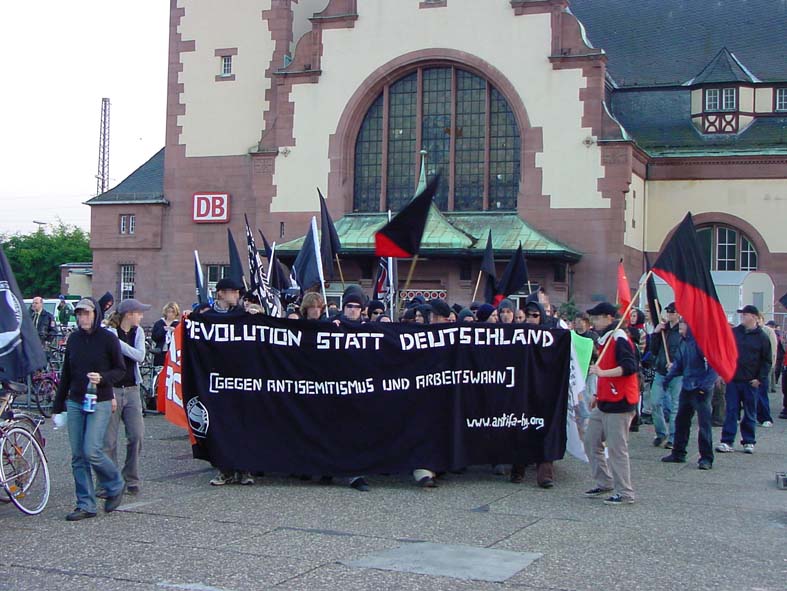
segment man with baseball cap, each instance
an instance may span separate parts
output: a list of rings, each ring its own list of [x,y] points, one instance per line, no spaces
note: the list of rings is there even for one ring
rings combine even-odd
[[[113,384],[114,397],[117,402],[117,410],[111,417],[104,438],[104,448],[106,453],[119,468],[117,449],[119,425],[121,420],[124,424],[127,442],[125,461],[121,472],[126,485],[126,493],[133,495],[138,494],[140,489],[139,461],[144,434],[144,428],[140,388],[142,380],[139,365],[144,361],[146,353],[145,334],[140,325],[144,312],[152,307],[133,298],[121,301],[117,309],[117,314],[109,318],[107,329],[118,337],[126,368],[124,375]]]
[[[598,377],[596,397],[590,401],[592,409],[584,439],[585,450],[590,462],[590,467],[596,486],[585,492],[585,497],[599,497],[613,492],[603,503],[614,506],[634,503],[635,499],[634,491],[631,483],[628,447],[629,426],[635,415],[639,400],[638,365],[634,347],[625,331],[615,328],[616,307],[609,302],[602,302],[587,311],[594,329],[601,335],[597,344],[604,352],[590,368],[589,373]],[[608,458],[605,457],[605,443],[608,454]],[[605,351],[604,346],[612,339]]]
[[[770,340],[759,326],[759,311],[754,305],[747,305],[737,311],[740,315],[741,323],[733,329],[738,351],[737,367],[732,381],[727,384],[725,397],[726,403],[726,414],[721,436],[721,442],[715,450],[722,453],[734,452],[733,444],[737,434],[739,418],[743,450],[746,454],[752,454],[756,443],[755,432],[758,389],[762,383],[766,383],[773,363]],[[743,406],[743,418],[740,418],[740,406]]]

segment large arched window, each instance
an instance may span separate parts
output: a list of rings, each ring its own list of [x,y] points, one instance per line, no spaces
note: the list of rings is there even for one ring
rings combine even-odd
[[[710,225],[699,228],[697,232],[703,251],[710,265],[710,270],[727,271],[756,271],[758,267],[758,254],[752,242],[741,232],[729,226],[717,225]]]
[[[467,211],[476,210],[516,210],[520,176],[521,147],[520,132],[511,109],[503,95],[486,80],[470,72],[451,66],[434,66],[420,68],[387,85],[366,114],[356,141],[353,210],[359,212],[374,212],[388,209],[399,210],[411,200],[418,181],[421,149],[426,150],[428,178],[441,173],[443,181],[434,201],[441,210]]]

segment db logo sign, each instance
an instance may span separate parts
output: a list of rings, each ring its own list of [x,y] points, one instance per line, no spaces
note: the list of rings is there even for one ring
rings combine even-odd
[[[199,223],[225,223],[229,221],[229,194],[214,194],[196,193],[193,197],[193,221]]]

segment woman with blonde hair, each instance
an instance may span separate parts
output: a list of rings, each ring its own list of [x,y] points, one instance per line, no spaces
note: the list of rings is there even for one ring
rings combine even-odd
[[[165,304],[162,309],[162,317],[154,323],[151,332],[151,338],[154,344],[153,351],[154,355],[153,359],[155,367],[160,367],[164,365],[165,355],[169,345],[173,331],[179,323],[180,311],[179,305],[175,301],[170,301]]]

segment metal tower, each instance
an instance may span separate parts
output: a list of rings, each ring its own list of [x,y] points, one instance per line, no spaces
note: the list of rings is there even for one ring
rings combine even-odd
[[[97,185],[96,194],[99,195],[108,190],[109,178],[109,156],[110,134],[110,98],[102,98],[99,147],[98,165],[98,169],[96,177],[97,181]]]

